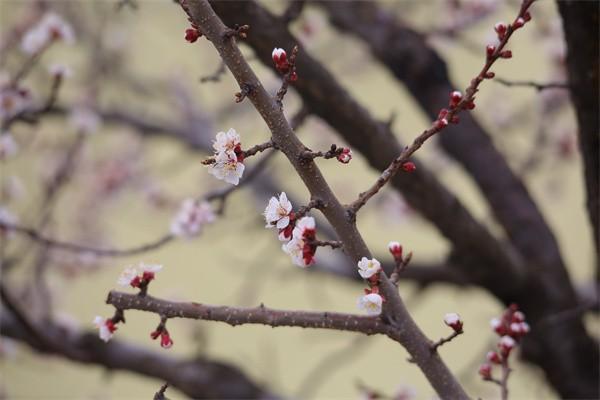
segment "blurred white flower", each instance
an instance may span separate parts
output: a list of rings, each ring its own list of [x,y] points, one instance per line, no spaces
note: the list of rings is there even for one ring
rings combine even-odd
[[[0,160],[4,160],[17,154],[19,147],[11,134],[7,132],[3,132],[5,133],[0,134]]]
[[[93,322],[97,329],[99,329],[99,336],[104,342],[108,342],[112,337],[117,328],[111,319],[107,319],[99,316],[96,316]]]
[[[84,106],[78,106],[73,108],[70,114],[69,118],[69,122],[72,127],[78,132],[89,134],[94,133],[98,130],[102,122],[100,117],[95,111],[88,107]]]
[[[193,199],[187,199],[183,201],[179,210],[172,220],[170,228],[171,233],[178,237],[191,238],[200,234],[204,225],[213,222],[216,218],[209,203],[205,202],[198,203]]]
[[[72,70],[69,66],[62,64],[53,64],[49,66],[48,70],[50,75],[56,78],[59,77],[63,79],[69,78],[73,75],[73,71]]]
[[[24,53],[31,55],[38,53],[53,40],[61,40],[69,44],[74,43],[74,35],[72,27],[60,16],[52,12],[47,12],[35,26],[25,33],[21,42],[21,48]]]

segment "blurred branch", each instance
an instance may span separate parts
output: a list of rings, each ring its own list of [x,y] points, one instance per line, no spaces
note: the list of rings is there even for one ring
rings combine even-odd
[[[265,388],[253,382],[241,371],[227,364],[202,358],[188,359],[179,359],[161,352],[152,351],[143,346],[127,343],[116,338],[107,343],[102,342],[95,332],[82,332],[48,321],[44,323],[43,330],[45,335],[52,339],[52,343],[60,343],[60,346],[40,342],[26,330],[24,326],[9,313],[3,312],[0,318],[2,328],[1,335],[27,344],[38,352],[59,356],[69,360],[85,364],[93,364],[103,366],[109,370],[122,370],[168,382],[173,386],[192,398],[215,398],[228,399],[235,398],[274,399],[278,397]]]
[[[498,77],[494,77],[493,81],[501,84],[508,87],[528,87],[536,89],[538,91],[549,89],[569,89],[569,85],[566,83],[555,82],[543,83],[539,83],[532,81],[513,81],[505,79]]]

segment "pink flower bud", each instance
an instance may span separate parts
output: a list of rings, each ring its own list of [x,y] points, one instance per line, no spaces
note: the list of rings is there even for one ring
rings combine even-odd
[[[395,259],[402,259],[403,251],[403,249],[399,242],[391,241],[393,242],[389,242],[388,247],[389,250]]]
[[[486,355],[486,359],[490,362],[495,364],[499,364],[501,363],[501,359],[498,353],[494,351],[489,351]]]
[[[406,161],[408,162],[403,163],[401,168],[406,172],[412,172],[416,170],[416,166],[413,162],[409,161]]]
[[[502,40],[506,34],[508,28],[506,24],[503,22],[498,22],[494,27],[499,39]]]
[[[478,372],[481,377],[485,380],[489,380],[493,377],[491,375],[492,367],[490,364],[486,363],[480,366]]]
[[[444,323],[448,326],[452,328],[455,332],[462,333],[463,323],[460,317],[457,313],[449,313],[445,315],[444,319]]]
[[[520,311],[517,311],[513,313],[512,317],[512,321],[515,322],[524,322],[525,320],[525,315],[524,313]]]
[[[445,119],[449,111],[447,109],[443,108],[444,109],[441,109],[439,113],[437,118],[438,120]]]
[[[272,58],[274,62],[277,66],[286,62],[287,60],[287,55],[284,49],[280,48],[275,48],[272,53]]]
[[[196,42],[198,38],[203,35],[196,29],[194,28],[187,28],[185,32],[185,40],[189,42],[190,43],[192,43]]]
[[[435,124],[435,127],[439,130],[443,129],[448,125],[448,121],[447,120],[442,118],[443,119],[438,119]]]
[[[498,344],[498,348],[499,348],[502,356],[504,357],[508,357],[512,349],[516,346],[516,342],[512,337],[505,335],[500,340]]]
[[[161,347],[168,349],[168,348],[172,347],[173,343],[173,341],[170,336],[167,330],[166,329],[162,331],[161,336]]]
[[[488,57],[491,57],[494,53],[496,50],[496,46],[490,44],[486,46],[486,53]]]
[[[352,151],[348,148],[343,148],[341,153],[337,156],[337,160],[342,163],[345,164],[349,163],[352,158]]]
[[[524,25],[526,21],[522,18],[520,17],[514,22],[513,27],[515,30],[520,28]]]
[[[458,104],[462,99],[462,93],[459,91],[453,91],[450,96],[450,100],[449,104],[450,108],[453,108],[457,106]]]

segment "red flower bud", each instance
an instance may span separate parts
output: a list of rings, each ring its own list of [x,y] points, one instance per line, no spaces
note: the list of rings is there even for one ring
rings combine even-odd
[[[504,37],[506,33],[508,28],[506,24],[503,22],[498,22],[494,27],[495,30],[498,36],[499,40],[502,40]]]
[[[495,73],[493,72],[487,72],[484,77],[484,78],[489,79],[493,79],[495,77]]]
[[[453,91],[450,95],[450,100],[449,104],[450,108],[453,108],[457,106],[458,104],[462,99],[462,93],[459,91]]]
[[[191,43],[192,43],[196,42],[198,38],[203,35],[196,29],[194,28],[187,28],[185,32],[185,40]]]
[[[490,362],[496,364],[501,364],[501,359],[498,353],[494,351],[489,351],[486,355],[486,359]]]
[[[507,59],[512,58],[512,54],[511,50],[505,50],[500,53],[500,57],[503,58]]]
[[[532,18],[530,13],[528,10],[523,16],[523,18],[525,22],[529,22]]]
[[[491,57],[494,53],[496,50],[496,46],[490,44],[486,46],[486,53],[488,57]]]
[[[412,172],[416,170],[416,166],[413,162],[409,161],[406,162],[402,164],[402,169],[406,172]]]
[[[485,380],[490,380],[492,376],[491,375],[492,366],[489,364],[485,363],[480,366],[478,372],[481,377]]]
[[[513,23],[513,27],[515,30],[520,28],[524,25],[526,21],[522,18],[520,17]]]
[[[343,148],[341,153],[337,156],[337,160],[342,163],[345,164],[349,163],[352,158],[352,151],[348,148]]]
[[[165,348],[169,349],[168,348],[172,347],[173,343],[173,341],[170,336],[167,330],[166,329],[162,331],[161,336],[161,347]]]

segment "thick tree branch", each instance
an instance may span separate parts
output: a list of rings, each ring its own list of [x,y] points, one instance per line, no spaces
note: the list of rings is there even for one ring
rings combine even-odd
[[[562,18],[565,37],[567,45],[567,65],[570,87],[571,98],[574,104],[579,128],[578,132],[579,144],[582,155],[587,197],[587,208],[595,239],[596,255],[596,279],[600,282],[600,227],[599,223],[600,201],[599,175],[600,167],[599,149],[600,145],[600,131],[598,118],[599,102],[599,53],[597,42],[589,38],[597,38],[599,33],[599,4],[595,2],[567,1],[558,1],[558,7]]]
[[[343,243],[344,250],[354,262],[370,253],[352,220],[348,218],[346,212],[331,190],[313,161],[307,161],[301,157],[304,147],[293,132],[282,111],[270,95],[266,92],[261,83],[243,57],[234,40],[226,38],[224,34],[227,28],[216,15],[206,0],[189,0],[184,3],[184,7],[193,21],[200,27],[203,33],[213,44],[241,87],[249,84],[254,88],[247,96],[263,118],[271,131],[273,140],[287,157],[310,192],[313,200],[321,201],[324,206],[321,210],[332,226]],[[384,318],[397,332],[396,338],[409,352],[440,396],[451,398],[467,398],[467,395],[440,358],[428,351],[428,340],[410,317],[394,285],[381,273],[381,290],[387,301],[384,310]]]

